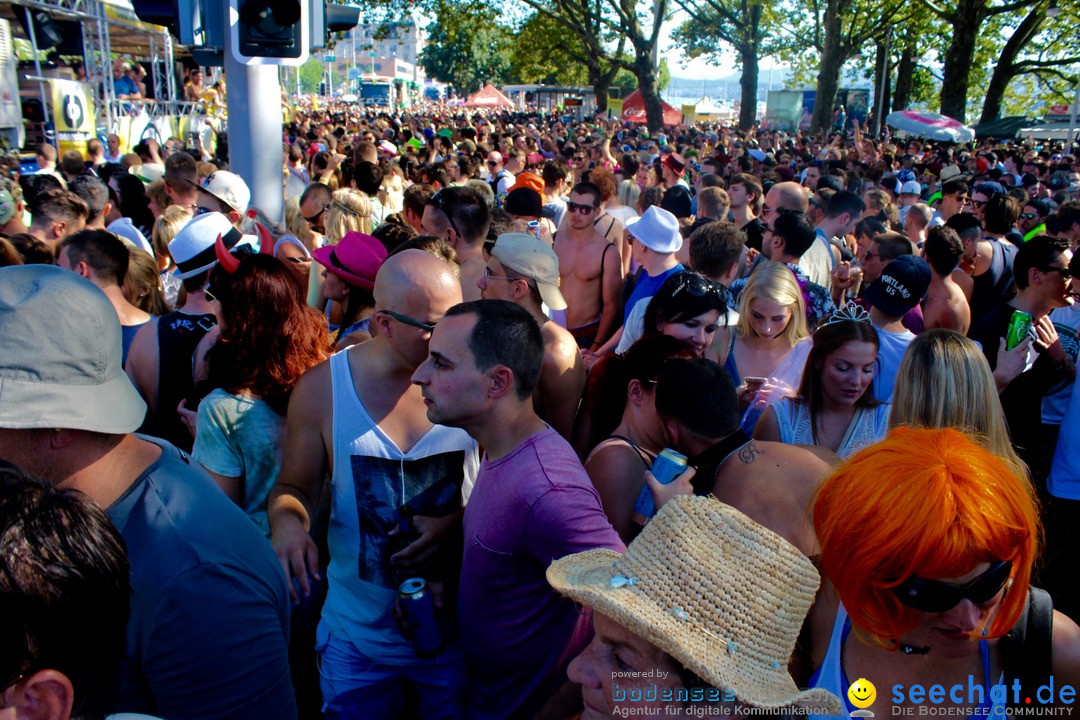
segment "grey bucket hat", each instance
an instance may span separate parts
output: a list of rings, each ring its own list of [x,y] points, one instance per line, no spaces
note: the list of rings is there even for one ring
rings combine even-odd
[[[0,412],[0,428],[15,429],[59,428],[84,430],[110,434],[127,434],[142,424],[147,407],[122,368],[121,326],[111,303],[97,286],[72,272],[52,266],[26,265],[0,268]]]

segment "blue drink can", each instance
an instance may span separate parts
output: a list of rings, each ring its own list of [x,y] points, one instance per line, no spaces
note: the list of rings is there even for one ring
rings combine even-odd
[[[442,634],[435,617],[434,599],[423,578],[411,578],[404,581],[399,588],[400,604],[407,617],[412,629],[412,640],[416,657],[426,659],[437,657],[444,649]]]
[[[651,471],[660,484],[669,484],[681,475],[688,467],[687,458],[680,453],[669,448],[664,448],[652,464]],[[634,510],[634,519],[639,524],[643,525],[656,514],[655,502],[650,487],[646,484],[639,495]]]

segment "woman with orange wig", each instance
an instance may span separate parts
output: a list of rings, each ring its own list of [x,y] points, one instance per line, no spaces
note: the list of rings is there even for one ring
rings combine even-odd
[[[934,704],[942,714],[1004,716],[1006,705],[1032,697],[1052,674],[1057,687],[1080,685],[1080,627],[1052,608],[1048,594],[1028,586],[1040,542],[1039,512],[1031,484],[1016,474],[1012,466],[957,430],[900,428],[883,441],[856,454],[823,483],[813,507],[813,523],[821,548],[819,565],[828,582],[823,585],[810,618],[809,662],[814,670],[809,686],[829,689],[848,700],[848,712],[865,708],[879,717],[902,713],[896,707]],[[847,689],[856,681],[866,680],[877,688],[876,697],[851,699]],[[944,688],[944,696],[922,695],[915,689]],[[1023,691],[1014,698],[1013,681],[1018,679]]]

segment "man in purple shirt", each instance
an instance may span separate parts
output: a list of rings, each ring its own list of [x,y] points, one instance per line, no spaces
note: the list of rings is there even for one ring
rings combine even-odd
[[[487,451],[464,516],[465,546],[458,602],[461,634],[469,678],[469,718],[478,719],[532,717],[566,680],[565,667],[590,639],[589,619],[551,590],[544,577],[552,560],[598,546],[622,551],[623,545],[604,514],[599,497],[570,445],[534,413],[531,399],[540,371],[544,350],[539,327],[527,310],[502,300],[483,300],[456,305],[439,322],[431,337],[428,360],[418,368],[412,380],[421,387],[431,422],[464,428]]]

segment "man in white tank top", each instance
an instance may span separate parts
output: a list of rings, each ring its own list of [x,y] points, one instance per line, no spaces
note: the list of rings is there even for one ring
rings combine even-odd
[[[453,622],[441,623],[445,649],[433,659],[419,658],[394,617],[398,586],[407,578],[424,577],[439,607],[442,581],[455,576],[459,560],[463,489],[471,487],[478,468],[477,444],[463,431],[429,423],[420,389],[409,382],[413,371],[426,359],[431,329],[462,296],[458,280],[447,262],[420,250],[407,250],[388,259],[376,276],[373,339],[342,352],[304,374],[294,390],[289,409],[282,469],[268,506],[273,546],[295,588],[306,598],[310,594],[310,578],[320,579],[318,553],[308,531],[327,474],[331,477],[332,505],[329,535],[329,590],[317,636],[322,691],[327,717],[393,718],[402,715],[408,685],[423,717],[459,718],[464,708],[464,672],[460,650],[447,631]]]

